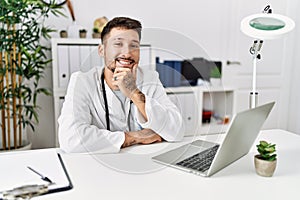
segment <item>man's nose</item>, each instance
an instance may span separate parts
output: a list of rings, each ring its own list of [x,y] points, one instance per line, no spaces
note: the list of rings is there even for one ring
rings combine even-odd
[[[129,44],[127,45],[123,45],[121,52],[122,54],[129,55],[133,52],[133,48],[131,48]]]
[[[123,45],[121,52],[121,53],[126,55],[130,54],[132,50],[131,49],[129,45]]]

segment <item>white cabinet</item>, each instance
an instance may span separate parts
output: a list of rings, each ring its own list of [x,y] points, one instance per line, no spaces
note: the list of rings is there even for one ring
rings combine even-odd
[[[186,136],[192,135],[209,134],[213,134],[225,132],[227,130],[229,123],[233,116],[235,111],[234,108],[234,88],[212,87],[195,86],[193,87],[180,87],[166,88],[166,91],[170,98],[175,104],[179,109],[183,118]],[[208,112],[212,114],[206,121],[204,118],[204,111]]]

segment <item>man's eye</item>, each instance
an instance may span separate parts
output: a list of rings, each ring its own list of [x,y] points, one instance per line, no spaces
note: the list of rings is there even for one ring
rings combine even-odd
[[[122,43],[114,43],[115,46],[122,46]]]
[[[133,44],[132,43],[131,48],[139,48],[139,45],[135,44]]]

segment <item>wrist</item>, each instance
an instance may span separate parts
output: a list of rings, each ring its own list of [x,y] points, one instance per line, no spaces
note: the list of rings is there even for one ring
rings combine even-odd
[[[145,103],[145,96],[139,89],[135,89],[130,96],[130,99],[135,103]]]
[[[121,147],[122,148],[130,146],[138,143],[136,138],[132,136],[131,136],[130,132],[124,132],[125,138],[125,139]]]

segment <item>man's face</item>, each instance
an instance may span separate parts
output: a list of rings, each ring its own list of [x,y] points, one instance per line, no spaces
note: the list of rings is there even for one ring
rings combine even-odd
[[[134,65],[138,64],[140,56],[140,46],[139,37],[138,33],[134,30],[130,29],[117,28],[113,28],[108,35],[105,36],[104,41],[102,48],[102,53],[100,52],[104,57],[105,64],[110,70],[114,72],[115,68],[118,67],[133,68]]]

